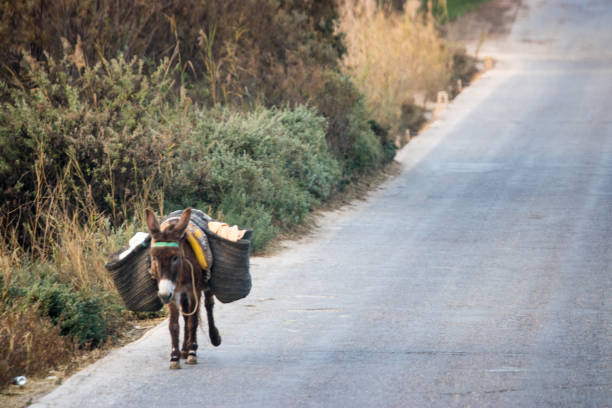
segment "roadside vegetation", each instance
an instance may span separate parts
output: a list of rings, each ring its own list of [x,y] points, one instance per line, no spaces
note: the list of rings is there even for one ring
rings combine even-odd
[[[342,59],[342,69],[353,81],[361,93],[366,96],[366,106],[369,113],[383,129],[394,135],[403,134],[408,130],[414,135],[419,131],[424,122],[423,114],[428,103],[435,102],[439,92],[444,90],[452,99],[460,90],[460,85],[468,84],[476,72],[474,58],[467,55],[463,49],[447,42],[440,35],[440,25],[451,12],[460,13],[456,8],[450,8],[450,4],[464,4],[459,2],[450,3],[447,10],[446,1],[410,1],[403,3],[393,2],[383,3],[373,0],[341,0],[339,4],[339,27],[344,36],[344,40],[347,50]]]
[[[280,233],[293,229],[314,209],[356,181],[383,168],[395,157],[395,135],[411,128],[415,133],[423,122],[424,103],[442,90],[453,93],[456,80],[474,74],[473,60],[441,39],[433,9],[422,10],[420,2],[403,4],[367,1],[215,1],[177,0],[173,2],[57,1],[28,0],[0,5],[0,262],[0,389],[16,375],[40,373],[67,361],[82,351],[114,343],[132,319],[144,316],[125,311],[103,265],[111,253],[123,246],[135,231],[144,230],[142,215],[146,206],[163,213],[193,205],[222,220],[254,229],[253,249],[260,250]]]
[[[431,9],[433,14],[443,23],[449,21],[453,21],[464,14],[477,9],[480,5],[491,0],[422,0],[423,7],[427,6]]]

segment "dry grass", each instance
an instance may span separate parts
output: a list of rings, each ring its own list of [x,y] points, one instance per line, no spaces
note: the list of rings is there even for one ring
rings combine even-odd
[[[68,338],[60,335],[59,328],[42,318],[35,309],[9,309],[3,306],[0,315],[0,385],[7,385],[15,375],[28,375],[46,370],[65,362],[73,357],[75,348]]]
[[[430,14],[417,13],[421,2],[408,0],[402,14],[380,6],[375,0],[340,0],[340,23],[337,29],[346,35],[345,40],[348,51],[343,60],[343,67],[366,96],[368,109],[381,124],[395,131],[400,119],[402,106],[416,99],[425,102],[434,98],[438,91],[447,90],[452,72],[452,54],[437,31],[434,19]]]
[[[75,351],[68,354],[69,360],[67,359],[63,362],[59,361],[52,365],[52,369],[42,369],[32,375],[28,375],[26,385],[22,387],[14,385],[4,389],[0,388],[0,406],[7,408],[23,408],[28,406],[50,392],[73,374],[107,355],[115,348],[120,347],[137,340],[147,332],[162,322],[166,316],[147,319],[139,319],[131,322],[130,328],[125,330],[115,342],[104,347],[86,351]]]
[[[90,299],[101,308],[92,312],[86,308],[80,309],[70,309],[70,318],[90,319],[85,313],[97,313],[90,317],[101,322],[99,327],[108,339],[120,336],[129,314],[120,315],[114,311],[117,299],[107,295],[115,291],[114,286],[104,266],[109,254],[120,247],[135,231],[139,223],[133,222],[119,229],[111,230],[109,219],[93,209],[88,212],[69,210],[70,206],[63,201],[63,188],[61,182],[48,194],[39,194],[35,205],[38,210],[35,218],[26,225],[26,230],[33,234],[32,247],[26,250],[18,243],[18,227],[5,221],[0,248],[0,389],[6,387],[15,375],[38,375],[74,359],[78,355],[76,338],[61,331],[66,329],[64,317],[49,316],[42,304],[46,300],[33,298],[31,288],[41,287],[43,291],[68,291],[73,294],[63,302],[73,302],[82,299]],[[57,289],[59,284],[71,289]],[[41,186],[40,192],[48,190]]]
[[[38,177],[36,198],[34,204],[35,212],[31,220],[18,224],[0,216],[1,233],[0,246],[0,276],[5,284],[14,280],[14,272],[27,266],[20,261],[29,257],[50,264],[62,280],[71,283],[77,290],[87,290],[92,287],[114,290],[113,284],[104,267],[109,254],[120,248],[137,229],[138,222],[125,223],[123,227],[112,229],[110,219],[98,210],[90,194],[85,193],[83,198],[77,196],[78,205],[74,205],[75,194],[68,193],[64,179],[52,188],[46,184],[45,177]],[[28,241],[32,243],[31,248],[25,249],[18,239],[19,230],[23,225],[31,236]],[[135,208],[144,208],[140,213],[144,213],[145,203],[134,203]],[[44,162],[44,156],[39,159]],[[144,193],[140,196],[148,196]]]
[[[63,281],[71,282],[75,288],[86,291],[93,287],[104,288],[104,290],[115,290],[112,281],[104,266],[108,259],[108,254],[120,246],[116,236],[108,234],[109,228],[108,220],[102,217],[92,218],[88,224],[81,224],[76,217],[68,217],[60,214],[57,224],[58,233],[57,238],[58,244],[53,247],[52,262],[56,267],[59,274]],[[120,235],[130,236],[130,232],[122,231]],[[129,229],[135,229],[132,224]]]

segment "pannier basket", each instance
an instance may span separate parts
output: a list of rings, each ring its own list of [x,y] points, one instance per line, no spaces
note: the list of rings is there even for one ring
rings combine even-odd
[[[239,240],[235,242],[219,236],[206,229],[205,229],[212,251],[214,260],[211,272],[211,288],[216,298],[223,303],[229,303],[246,297],[250,292],[252,285],[249,264],[252,230],[248,230],[243,239]]]
[[[192,209],[191,221],[203,230],[206,234],[212,251],[213,259],[210,284],[212,292],[221,303],[229,303],[246,297],[250,292],[252,285],[249,264],[252,230],[248,230],[242,239],[235,242],[219,236],[208,229],[208,222],[213,219],[198,209]],[[171,213],[167,217],[176,217],[182,215],[182,210]]]
[[[111,276],[118,291],[127,309],[138,312],[154,312],[160,310],[163,306],[157,294],[158,290],[156,280],[151,277],[150,272],[150,258],[149,254],[150,240],[149,236],[142,244],[137,246],[128,254],[120,260],[119,256],[130,247],[124,247],[112,255],[110,260],[105,266]]]

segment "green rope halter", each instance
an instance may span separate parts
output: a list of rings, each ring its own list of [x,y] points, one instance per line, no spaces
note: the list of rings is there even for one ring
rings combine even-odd
[[[179,247],[179,244],[176,242],[155,242],[153,245],[153,247]]]

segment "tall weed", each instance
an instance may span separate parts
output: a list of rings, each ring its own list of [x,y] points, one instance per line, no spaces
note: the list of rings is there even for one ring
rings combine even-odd
[[[155,184],[163,185],[168,163],[165,157],[170,154],[181,134],[183,111],[189,100],[179,101],[172,92],[172,78],[167,74],[171,67],[168,60],[149,75],[144,74],[142,60],[133,59],[129,61],[122,57],[97,63],[93,66],[77,67],[69,54],[60,61],[49,58],[45,64],[26,56],[23,61],[29,80],[28,87],[16,88],[1,84],[0,137],[0,193],[2,210],[12,214],[3,221],[14,222],[14,226],[31,225],[32,231],[20,230],[20,242],[32,244],[43,235],[48,240],[48,206],[60,205],[74,212],[80,208],[98,208],[111,214],[113,223],[118,224],[129,215],[131,207],[144,196],[145,201],[159,189]]]
[[[340,4],[340,19],[338,30],[344,34],[347,51],[343,59],[343,68],[351,77],[360,91],[366,95],[366,105],[368,110],[382,126],[397,132],[402,114],[402,106],[417,98],[422,100],[433,99],[438,91],[447,90],[451,78],[452,54],[437,31],[434,20],[430,15],[418,13],[419,1],[407,1],[401,13],[379,5],[375,0],[343,0]]]

